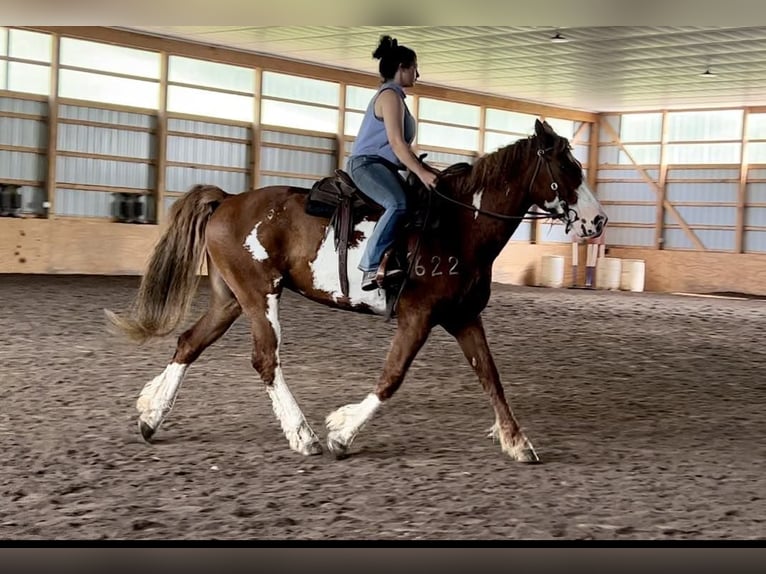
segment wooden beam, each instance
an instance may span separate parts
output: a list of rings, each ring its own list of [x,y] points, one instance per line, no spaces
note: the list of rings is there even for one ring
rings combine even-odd
[[[251,126],[251,137],[250,141],[251,157],[251,189],[259,189],[260,171],[261,133],[261,120],[262,68],[256,68],[255,73],[255,89],[253,122]]]
[[[668,167],[667,158],[667,148],[669,125],[667,118],[667,111],[663,109],[661,124],[660,168],[659,174],[658,189],[656,208],[656,220],[654,243],[655,249],[664,249],[664,217],[665,213],[664,204],[667,195],[666,188]]]
[[[601,115],[599,115],[591,125],[589,146],[588,163],[588,184],[593,193],[596,193],[598,183],[599,159],[599,143],[600,137]]]
[[[747,133],[749,118],[749,111],[746,107],[743,111],[743,120],[741,138],[740,167],[740,174],[738,187],[736,219],[735,246],[735,253],[744,253],[745,225],[745,213],[747,198],[747,189],[749,166],[748,167],[747,144]]]
[[[670,202],[664,199],[662,205],[670,212],[687,235],[698,248],[703,251],[707,251],[707,249],[694,232],[688,225],[681,215]],[[652,190],[659,195],[661,191],[657,183],[653,180],[642,166],[635,160],[630,152],[620,143],[619,146],[636,168],[644,181],[649,184]],[[619,134],[613,128],[607,120],[602,124],[615,141],[620,142]]]
[[[46,189],[47,213],[48,218],[55,218],[56,173],[59,107],[58,96],[58,71],[60,39],[54,32],[51,42],[50,91],[48,101],[48,123],[47,162],[45,189]]]
[[[166,176],[167,166],[168,122],[167,108],[168,92],[168,67],[169,57],[166,52],[161,52],[160,80],[159,107],[157,118],[156,148],[157,152],[156,167],[155,197],[156,223],[163,224],[166,218],[165,207]]]
[[[58,33],[63,36],[108,43],[172,54],[273,71],[329,81],[346,82],[365,87],[375,88],[379,86],[378,74],[358,72],[270,56],[205,45],[189,41],[153,36],[136,32],[101,26],[28,26],[29,30]],[[419,84],[410,90],[411,94],[454,102],[486,106],[494,108],[532,114],[542,114],[552,117],[572,120],[594,122],[595,113],[570,109],[501,97],[428,84]]]
[[[345,142],[344,138],[345,126],[346,88],[346,83],[341,81],[339,88],[338,122],[336,142],[337,140],[337,161],[336,165],[338,169],[343,169],[345,156]]]

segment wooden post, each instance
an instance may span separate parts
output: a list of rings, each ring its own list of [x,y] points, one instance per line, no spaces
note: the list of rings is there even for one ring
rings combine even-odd
[[[749,118],[749,109],[745,108],[743,112],[742,139],[740,159],[740,174],[737,199],[737,206],[735,240],[735,253],[743,253],[745,240],[745,209],[747,201],[747,184],[749,168],[747,149],[747,130]]]
[[[661,138],[660,161],[660,168],[658,182],[656,212],[655,236],[654,241],[655,249],[664,249],[664,219],[665,211],[664,206],[667,196],[666,189],[667,173],[668,169],[667,158],[668,125],[667,118],[667,111],[663,109],[662,114]]]
[[[50,87],[48,101],[48,122],[47,163],[46,180],[45,184],[47,204],[47,215],[49,219],[55,218],[56,174],[57,150],[59,108],[58,97],[58,80],[60,45],[60,37],[55,32],[52,36],[52,47],[50,73]]]
[[[159,105],[157,119],[157,129],[155,133],[157,154],[156,167],[155,205],[156,215],[156,224],[163,225],[165,218],[165,203],[168,127],[167,108],[169,56],[167,52],[161,52]]]
[[[251,186],[253,190],[259,188],[260,170],[261,128],[262,76],[262,68],[255,68],[255,81],[256,83],[254,97],[254,111],[252,127],[251,152]]]
[[[342,170],[344,166],[345,150],[345,126],[346,94],[347,88],[345,83],[341,82],[339,86],[340,91],[339,95],[338,118],[338,123],[336,139],[337,141],[337,168]]]

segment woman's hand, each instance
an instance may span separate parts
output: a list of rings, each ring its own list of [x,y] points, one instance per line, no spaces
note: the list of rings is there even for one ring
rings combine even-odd
[[[435,189],[438,178],[438,172],[433,168],[429,166],[423,166],[418,174],[419,178],[428,189]]]

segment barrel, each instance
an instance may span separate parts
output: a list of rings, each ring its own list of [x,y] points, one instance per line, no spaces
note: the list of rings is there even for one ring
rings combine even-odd
[[[622,267],[620,285],[620,290],[635,292],[643,292],[645,284],[645,261],[637,259],[624,259],[622,262]]]
[[[562,256],[542,256],[541,275],[541,279],[540,284],[545,287],[558,288],[563,287],[564,277],[565,258]]]
[[[617,290],[620,288],[621,274],[621,259],[617,258],[604,257],[598,259],[596,270],[596,289]]]

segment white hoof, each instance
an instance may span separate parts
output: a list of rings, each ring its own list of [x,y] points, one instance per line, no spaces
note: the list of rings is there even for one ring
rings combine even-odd
[[[300,454],[307,456],[322,454],[322,449],[321,442],[307,422],[303,421],[301,425],[296,429],[284,432],[288,440],[290,448]]]
[[[530,463],[538,463],[540,460],[531,442],[522,434],[513,442],[509,443],[504,440],[503,435],[500,435],[501,448],[511,459],[519,462]]]
[[[380,405],[380,401],[375,394],[371,394],[360,403],[346,405],[334,411],[327,416],[325,421],[328,432],[327,446],[330,451],[337,456],[342,456],[346,454],[356,436]]]
[[[136,402],[136,408],[139,413],[139,426],[142,435],[146,441],[154,434],[172,409],[180,386],[188,366],[180,364],[170,363],[163,372],[144,386]]]

